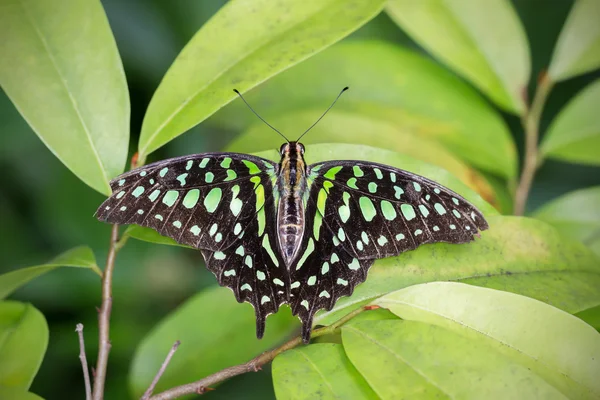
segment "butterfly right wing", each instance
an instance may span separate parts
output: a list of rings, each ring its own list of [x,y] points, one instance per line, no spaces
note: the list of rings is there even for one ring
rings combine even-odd
[[[277,311],[280,305],[287,300],[289,292],[289,280],[283,260],[274,250],[276,245],[275,238],[270,236],[267,232],[275,232],[275,210],[273,195],[273,180],[276,164],[264,159],[243,154],[231,153],[205,153],[161,161],[128,172],[111,181],[113,195],[104,202],[97,211],[98,220],[119,224],[136,224],[149,227],[181,243],[200,249],[205,259],[207,267],[216,277],[220,285],[231,288],[238,302],[246,301],[254,305],[257,322],[257,337],[263,337],[266,316]]]

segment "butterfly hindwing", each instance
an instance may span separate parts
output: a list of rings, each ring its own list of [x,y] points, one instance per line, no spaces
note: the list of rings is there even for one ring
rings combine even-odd
[[[276,240],[272,232],[276,232],[273,179],[276,164],[261,158],[235,153],[205,153],[171,159],[151,164],[126,173],[111,181],[112,195],[100,207],[97,212],[98,219],[117,224],[136,224],[149,227],[179,242],[202,250],[208,269],[215,274],[219,283],[232,289],[238,301],[248,301],[254,306],[257,320],[257,336],[262,337],[266,316],[277,311],[280,305],[286,301],[289,291],[287,271],[276,249]]]
[[[489,227],[482,214],[460,195],[426,178],[393,167],[361,161],[332,161],[311,165],[309,173],[309,194],[306,206],[306,222],[305,235],[302,248],[307,248],[290,271],[292,311],[303,320],[303,332],[310,333],[313,315],[321,308],[331,309],[339,297],[350,295],[355,287],[366,279],[368,269],[375,259],[397,255],[402,252],[414,249],[422,244],[437,242],[462,243],[473,240],[473,235]]]

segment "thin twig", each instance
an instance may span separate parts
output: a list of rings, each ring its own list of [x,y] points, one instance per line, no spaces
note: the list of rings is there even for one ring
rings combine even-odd
[[[180,344],[180,340],[177,340],[172,347],[160,368],[150,385],[144,394],[141,398],[141,400],[148,400],[152,394],[157,384],[167,367],[170,361]]]
[[[209,387],[227,379],[249,372],[256,372],[260,370],[262,366],[273,360],[276,356],[303,343],[301,337],[297,337],[276,348],[266,352],[243,364],[227,368],[193,383],[186,384],[170,389],[151,397],[150,400],[164,400],[173,399],[190,394],[202,394],[212,389]],[[313,338],[334,333],[344,324],[362,312],[368,309],[368,307],[361,307],[346,315],[334,323],[328,326],[314,330],[311,336]]]
[[[85,350],[83,331],[83,324],[79,323],[76,326],[76,331],[78,334],[80,351],[79,356],[82,366],[83,373],[84,377],[85,386],[86,400],[92,400],[91,389],[90,378],[88,365]]]
[[[535,172],[539,165],[538,152],[539,125],[544,105],[546,100],[553,85],[553,83],[544,70],[540,75],[533,101],[530,108],[524,114],[521,119],[525,135],[525,151],[523,167],[520,180],[515,194],[514,207],[514,211],[515,215],[524,215],[526,204],[529,193]]]
[[[93,395],[93,400],[102,400],[104,395],[104,388],[107,368],[108,358],[111,346],[109,337],[110,327],[110,317],[112,305],[112,278],[117,250],[118,236],[118,225],[113,225],[111,233],[110,246],[105,269],[104,269],[102,281],[102,303],[99,314],[99,347],[97,364],[96,364]]]

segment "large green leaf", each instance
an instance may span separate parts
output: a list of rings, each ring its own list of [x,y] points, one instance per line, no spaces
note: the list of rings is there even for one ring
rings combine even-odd
[[[585,244],[592,244],[600,235],[600,186],[598,186],[575,191],[562,196],[544,205],[535,211],[531,216],[544,221],[556,227],[560,232],[566,236],[577,239]]]
[[[228,3],[204,25],[181,52],[163,79],[150,104],[144,120],[139,146],[140,157],[144,160],[145,156],[200,122],[235,98],[234,87],[245,92],[274,75],[305,59],[354,31],[381,11],[384,0],[283,0],[275,2],[270,0],[236,0]]]
[[[406,288],[377,299],[374,303],[389,310],[404,319],[424,322],[444,327],[466,337],[471,344],[484,343],[541,377],[569,398],[598,398],[600,394],[600,381],[597,376],[600,369],[600,334],[578,318],[537,300],[507,292],[450,282],[435,282]]]
[[[507,110],[520,114],[524,112],[526,107],[523,94],[527,87],[531,69],[529,50],[526,33],[510,1],[506,0],[426,0],[422,1],[404,0],[390,0],[386,5],[386,11],[409,35],[436,57],[470,81],[498,104]]]
[[[135,397],[140,397],[149,385],[174,342],[180,340],[181,344],[157,386],[156,392],[178,385],[191,382],[227,367],[242,363],[274,346],[292,332],[298,325],[297,319],[291,316],[289,309],[285,308],[268,319],[265,335],[260,341],[255,337],[255,318],[252,306],[246,303],[238,305],[232,292],[228,288],[213,287],[199,293],[190,299],[162,321],[144,339],[136,351],[132,364],[129,378],[130,386]]]
[[[312,163],[326,160],[357,159],[383,163],[407,170],[433,180],[457,192],[470,201],[487,215],[496,215],[498,212],[478,195],[462,183],[446,170],[440,168],[415,159],[411,157],[387,150],[367,146],[343,144],[315,144],[306,146],[306,156],[307,162]],[[164,237],[150,229],[137,226],[132,226],[127,229],[126,234],[137,239],[160,244],[177,245],[174,240]],[[255,153],[255,155],[276,161],[280,158],[278,151],[273,150]]]
[[[567,104],[552,123],[542,141],[540,151],[543,157],[558,159],[578,163],[594,165],[600,165],[600,120],[598,116],[598,104],[600,104],[600,78],[589,85]]]
[[[531,371],[493,350],[483,341],[471,340],[443,328],[419,322],[395,320],[389,321],[363,322],[342,327],[343,346],[349,358],[381,399],[410,398],[414,396],[421,399],[454,399],[459,398],[474,399],[495,398],[518,399],[567,399],[562,394]]]
[[[351,88],[336,104],[334,109],[359,114],[365,114],[378,119],[390,121],[403,130],[437,140],[460,157],[478,167],[504,177],[514,177],[516,173],[516,153],[509,130],[499,114],[470,86],[445,69],[424,56],[396,45],[374,41],[349,41],[340,43],[266,82],[245,97],[259,113],[268,121],[289,111],[326,109],[339,91],[347,85]],[[256,118],[241,101],[236,101],[211,118],[211,122],[220,127],[241,130],[256,122]],[[290,139],[296,139],[290,131]],[[341,138],[345,132],[338,132]]]
[[[0,306],[0,387],[6,387],[27,390],[36,374],[42,361],[48,342],[48,327],[44,316],[35,308],[29,304],[12,301],[1,301]]]
[[[300,347],[287,351],[277,356],[273,362],[273,380],[275,392],[278,399],[372,399],[378,398],[347,358],[341,345],[329,343]]]
[[[454,175],[489,202],[494,203],[495,198],[493,190],[479,172],[465,164],[436,142],[427,138],[413,134],[387,121],[377,119],[364,114],[356,114],[332,109],[323,120],[310,131],[302,140],[303,144],[314,143],[345,143],[362,144],[389,149],[444,168]],[[265,124],[258,122],[236,138],[227,148],[228,151],[249,152],[272,148],[275,139],[274,132]],[[282,116],[269,121],[281,131],[293,135],[299,135],[301,131],[314,123],[324,110],[307,110],[298,112],[291,112]],[[335,151],[337,145],[332,145]]]
[[[37,277],[60,267],[74,267],[87,268],[93,270],[101,275],[95,260],[94,254],[90,248],[85,246],[81,246],[70,250],[58,256],[49,262],[41,265],[23,268],[0,275],[0,299],[4,299],[13,292],[30,281]]]
[[[600,23],[600,3],[596,0],[576,0],[560,35],[550,65],[549,74],[553,80],[560,81],[591,71],[600,67]]]
[[[318,324],[328,324],[364,304],[384,294],[418,283],[451,280],[513,292],[538,299],[571,313],[575,313],[600,304],[600,264],[597,257],[581,243],[567,239],[546,223],[532,219],[517,217],[497,217],[489,216],[488,220],[490,224],[489,230],[482,232],[481,238],[470,244],[459,245],[442,243],[423,246],[415,250],[394,257],[378,260],[370,270],[367,281],[356,288],[353,296],[341,298],[330,312],[317,314],[314,321]]]
[[[0,40],[0,84],[30,126],[54,154],[79,178],[94,189],[106,195],[110,194],[109,180],[123,171],[127,155],[130,110],[127,86],[119,54],[106,17],[99,0],[67,0],[55,2],[40,0],[7,0],[2,2],[2,11],[0,15]]]

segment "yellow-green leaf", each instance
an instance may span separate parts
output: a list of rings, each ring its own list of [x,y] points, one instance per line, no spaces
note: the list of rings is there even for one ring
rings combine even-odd
[[[398,129],[438,141],[459,157],[477,167],[506,178],[514,177],[516,173],[516,152],[509,130],[499,114],[472,88],[454,75],[424,56],[399,46],[377,41],[347,41],[334,46],[266,82],[246,96],[247,100],[267,122],[285,113],[307,110],[325,110],[344,86],[351,87],[337,102],[334,110],[369,116],[374,119],[393,123]],[[222,128],[241,130],[256,122],[256,116],[249,111],[244,103],[238,100],[219,112],[210,120],[212,124]],[[293,141],[308,127],[300,127],[294,132],[285,132]],[[278,147],[280,140],[273,136],[273,147]],[[338,132],[342,138],[345,132]]]
[[[41,0],[7,0],[2,2],[0,16],[0,74],[0,84],[21,114],[44,143],[70,170],[89,186],[106,195],[110,194],[109,180],[122,172],[125,167],[129,137],[129,122],[130,110],[127,85],[118,51],[105,14],[99,0],[62,0],[57,2]]]
[[[432,54],[471,82],[504,109],[521,115],[526,108],[523,96],[526,90],[531,70],[529,48],[526,34],[517,14],[509,0],[424,0],[420,1],[406,0],[390,0],[386,5],[386,10],[390,17],[414,39]]]
[[[576,0],[559,36],[549,69],[549,76],[556,81],[560,81],[591,71],[600,67],[600,23],[600,2],[596,0]]]
[[[71,267],[88,268],[101,275],[95,260],[94,254],[90,248],[85,246],[81,246],[65,252],[55,258],[49,262],[45,264],[29,267],[19,269],[0,275],[0,299],[4,299],[13,292],[30,281],[40,276],[60,267]]]
[[[200,122],[235,98],[234,88],[244,92],[337,41],[357,29],[381,11],[384,0],[283,0],[279,1],[263,0],[235,0],[229,2],[202,27],[181,52],[163,79],[150,104],[143,123],[139,146],[139,152],[142,160],[150,153]]]
[[[540,151],[543,157],[557,159],[577,163],[593,165],[600,165],[600,120],[598,116],[598,106],[600,102],[600,78],[589,85],[567,104],[551,124],[541,143]]]
[[[344,352],[344,348],[338,344],[327,343],[300,347],[285,352],[276,357],[273,362],[273,381],[276,397],[280,399],[304,399],[308,400],[317,399],[379,399],[348,359]]]
[[[587,245],[595,242],[600,236],[600,186],[598,186],[575,191],[562,196],[547,203],[535,211],[531,216],[544,221],[552,225],[560,231],[563,235],[580,241]]]
[[[469,339],[474,343],[485,343],[517,364],[529,369],[569,398],[597,398],[600,394],[600,381],[597,376],[600,369],[600,334],[578,318],[537,300],[507,292],[450,282],[435,282],[408,287],[377,299],[374,303],[391,311],[403,319],[423,322],[444,327]]]
[[[48,342],[48,327],[44,316],[33,305],[12,301],[0,301],[0,387],[18,388],[26,391],[30,386],[41,364]]]
[[[533,372],[495,351],[483,341],[470,340],[455,333],[437,326],[419,322],[394,320],[396,321],[371,321],[348,325],[342,328],[343,345],[348,357],[381,399],[408,398],[410,394],[421,399],[453,399],[460,398],[475,399],[494,398],[517,399],[567,399],[561,393]]]

